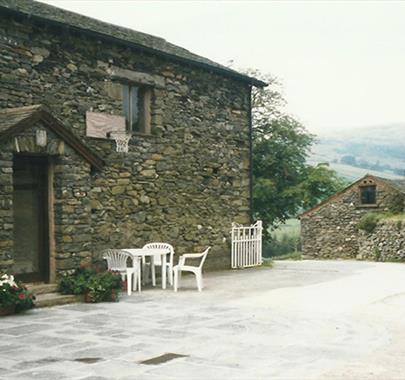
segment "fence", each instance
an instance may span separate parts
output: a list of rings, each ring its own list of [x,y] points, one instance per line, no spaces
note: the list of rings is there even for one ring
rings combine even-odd
[[[253,225],[246,227],[235,224],[232,225],[232,240],[231,263],[231,268],[241,268],[257,266],[262,264],[262,221],[258,221]]]

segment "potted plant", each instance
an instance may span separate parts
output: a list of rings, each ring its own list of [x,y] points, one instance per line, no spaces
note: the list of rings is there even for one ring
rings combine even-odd
[[[94,302],[113,301],[118,301],[118,293],[122,285],[120,273],[110,272],[112,271],[98,272],[91,268],[81,268],[73,272],[62,277],[59,283],[59,291],[64,294],[83,294],[85,302],[96,303]]]
[[[0,274],[0,316],[10,315],[16,312],[20,312],[34,307],[34,303],[35,297],[22,283],[15,281],[14,276],[5,274]]]
[[[59,284],[59,291],[63,294],[69,294],[80,295],[85,294],[89,283],[96,275],[96,271],[94,269],[86,267],[81,267],[72,273],[66,274],[60,279]]]
[[[85,295],[85,302],[91,302],[91,303],[107,301],[118,301],[118,292],[122,287],[120,274],[108,271],[102,273],[98,273],[89,281]]]

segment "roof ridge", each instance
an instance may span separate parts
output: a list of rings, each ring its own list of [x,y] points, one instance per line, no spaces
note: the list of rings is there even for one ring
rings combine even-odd
[[[216,72],[248,83],[255,86],[262,87],[268,85],[260,80],[239,72],[202,56],[196,54],[184,48],[167,41],[164,38],[137,31],[129,28],[120,26],[83,15],[79,13],[69,11],[55,6],[32,0],[0,0],[0,7],[10,12],[22,14],[27,17],[58,25],[64,25],[72,29],[76,29],[100,38],[114,40],[151,53],[163,56],[170,59],[196,66],[206,70],[208,69]]]

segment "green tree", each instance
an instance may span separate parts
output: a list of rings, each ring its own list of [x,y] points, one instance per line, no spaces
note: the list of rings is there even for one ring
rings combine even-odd
[[[248,70],[247,74],[261,79],[269,84],[266,88],[253,89],[252,94],[253,152],[253,205],[255,217],[263,220],[267,227],[274,227],[295,215],[299,210],[313,206],[321,200],[341,189],[344,184],[326,164],[310,165],[306,162],[311,146],[315,141],[315,136],[309,133],[300,122],[284,112],[285,100],[281,92],[280,84],[277,79],[269,75],[263,75],[259,72],[254,70]]]
[[[329,196],[341,190],[348,185],[346,181],[337,175],[335,171],[330,169],[328,163],[320,163],[315,166],[307,165],[303,174],[303,181],[298,186],[302,201],[302,208],[307,209],[312,207]]]

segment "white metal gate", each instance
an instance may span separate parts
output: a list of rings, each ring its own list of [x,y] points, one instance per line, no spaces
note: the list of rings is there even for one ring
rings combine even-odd
[[[232,225],[232,241],[231,264],[231,268],[242,268],[262,265],[262,221],[257,221],[255,224],[247,227],[235,224]]]

